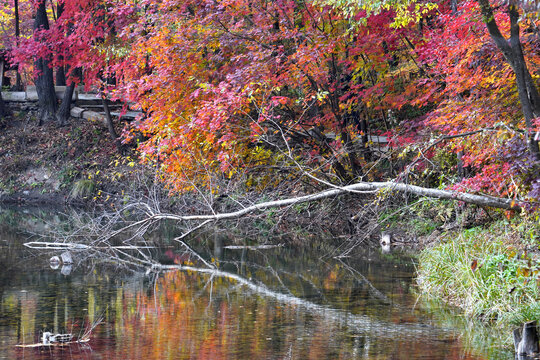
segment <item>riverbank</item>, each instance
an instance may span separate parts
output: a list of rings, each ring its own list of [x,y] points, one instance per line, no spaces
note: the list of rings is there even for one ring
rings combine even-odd
[[[140,165],[132,151],[127,150],[121,155],[106,129],[101,124],[79,119],[71,119],[69,126],[61,127],[51,123],[38,127],[37,109],[30,105],[25,104],[24,108],[12,107],[13,116],[2,120],[0,124],[0,203],[34,205],[39,205],[118,206],[129,200],[129,196],[141,190],[152,177],[151,170]]]
[[[419,256],[417,280],[420,292],[431,298],[442,300],[447,303],[459,307],[467,316],[504,329],[506,343],[511,341],[511,330],[527,321],[540,319],[540,255],[538,249],[538,244],[540,229],[537,219],[515,217],[510,220],[499,220],[486,225],[458,231],[447,232],[440,235],[437,244],[423,250]]]
[[[121,155],[105,127],[100,123],[79,119],[70,119],[68,126],[60,127],[53,123],[38,126],[36,104],[11,105],[12,116],[0,121],[0,204],[34,206],[73,206],[114,210],[134,202],[151,202],[162,211],[196,214],[207,213],[212,206],[212,211],[225,212],[237,208],[239,203],[255,203],[270,196],[286,196],[286,191],[303,192],[299,186],[282,190],[270,189],[276,193],[243,193],[240,189],[225,194],[190,194],[180,197],[171,197],[164,184],[158,181],[154,169],[150,166],[141,164],[133,147],[126,145]],[[322,229],[330,231],[335,236],[353,236],[357,222],[349,223],[349,218],[356,213],[362,197],[347,196],[311,204],[307,203],[287,208],[283,216],[274,217],[276,211],[269,211],[257,226],[265,227],[263,232],[286,233],[298,231],[302,233],[316,232]],[[122,133],[123,124],[117,124],[116,133]],[[253,224],[253,217],[245,221]]]
[[[466,319],[479,321],[489,327],[498,328],[499,340],[497,346],[512,346],[512,330],[525,322],[540,319],[540,223],[538,215],[525,213],[510,213],[463,205],[455,202],[423,200],[418,200],[405,207],[397,205],[396,209],[390,208],[381,213],[377,221],[382,231],[392,233],[391,228],[399,225],[417,237],[414,254],[417,259],[417,276],[418,292],[426,301],[441,301],[458,308],[464,313]],[[476,334],[474,329],[467,329],[465,336],[474,338]],[[398,242],[396,246],[404,245]],[[404,244],[410,248],[410,244]]]

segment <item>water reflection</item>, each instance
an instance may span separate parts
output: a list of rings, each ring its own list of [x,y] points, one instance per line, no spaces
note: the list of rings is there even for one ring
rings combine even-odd
[[[367,250],[346,261],[321,258],[321,254],[330,251],[328,243],[315,241],[304,247],[282,247],[260,250],[252,248],[226,248],[231,239],[220,233],[189,243],[201,257],[217,265],[219,272],[202,271],[201,260],[187,254],[182,246],[163,248],[157,256],[164,262],[190,265],[192,270],[160,272],[120,271],[113,265],[85,261],[83,254],[77,254],[70,272],[51,268],[48,261],[53,254],[32,254],[20,246],[27,237],[18,231],[34,224],[41,229],[45,227],[37,218],[62,223],[62,218],[52,219],[46,213],[26,219],[14,212],[15,219],[0,215],[0,309],[0,359],[96,359],[329,359],[480,359],[484,357],[467,352],[450,326],[440,327],[429,313],[415,306],[417,299],[411,292],[414,267],[409,258],[383,256],[376,250]],[[35,343],[44,331],[79,334],[89,325],[102,317],[104,321],[95,329],[88,346],[74,345],[60,349],[19,349],[14,344]],[[154,234],[163,244],[175,234],[169,230]]]

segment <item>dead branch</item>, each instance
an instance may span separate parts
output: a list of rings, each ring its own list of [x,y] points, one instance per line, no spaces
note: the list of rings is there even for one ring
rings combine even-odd
[[[132,245],[118,246],[94,246],[76,243],[70,243],[48,242],[33,241],[22,244],[30,249],[43,250],[79,250],[102,249],[134,250],[147,249],[153,249],[157,247],[153,246],[136,246]]]
[[[426,188],[402,183],[386,182],[361,182],[335,189],[332,189],[313,194],[285,199],[258,203],[233,212],[201,215],[154,214],[145,221],[166,219],[180,221],[193,221],[224,220],[235,219],[256,211],[260,211],[271,208],[287,206],[308,202],[320,200],[343,194],[352,193],[359,191],[369,191],[382,190],[408,193],[420,196],[457,201],[461,201],[472,204],[509,210],[520,211],[521,207],[512,200],[483,195],[470,194],[451,190],[443,190]]]

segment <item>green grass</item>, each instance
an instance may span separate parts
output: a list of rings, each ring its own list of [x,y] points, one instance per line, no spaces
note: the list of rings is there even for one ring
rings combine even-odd
[[[72,198],[84,198],[92,196],[96,190],[96,186],[95,182],[89,179],[82,179],[80,180],[75,182],[71,191],[70,196]]]
[[[446,241],[432,248],[424,250],[420,255],[418,269],[418,282],[422,292],[434,298],[441,299],[464,310],[467,315],[491,322],[504,327],[510,327],[528,320],[540,320],[540,301],[539,279],[540,263],[524,251],[517,251],[516,234],[516,228],[503,223],[498,223],[486,229],[476,228],[467,230],[457,235],[448,235]]]

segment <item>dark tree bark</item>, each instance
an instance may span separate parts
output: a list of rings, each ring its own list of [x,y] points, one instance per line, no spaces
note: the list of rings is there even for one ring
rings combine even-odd
[[[372,158],[372,152],[369,144],[368,125],[366,118],[364,118],[360,120],[361,142],[363,155],[365,160],[369,162]]]
[[[451,9],[453,14],[457,14],[458,4],[457,0],[451,0]]]
[[[62,66],[60,66],[56,68],[56,76],[55,78],[57,87],[58,86],[67,86],[66,76],[65,73],[65,68]]]
[[[120,140],[115,130],[108,102],[109,101],[103,93],[102,91],[101,93],[102,103],[104,110],[106,118],[107,126],[111,137],[115,143],[115,144],[120,155],[124,154],[123,153],[123,148]]]
[[[60,107],[56,115],[57,120],[60,126],[64,126],[67,125],[70,114],[72,101],[74,92],[76,85],[75,79],[71,79],[70,84],[66,87]],[[71,75],[71,77],[76,77],[80,79],[82,72],[80,68],[76,68]]]
[[[66,73],[66,69],[64,66],[60,66],[56,68],[56,85],[59,86],[66,86],[67,84]],[[61,17],[64,11],[65,6],[63,2],[58,1],[57,3],[56,12],[56,22]],[[59,60],[62,61],[64,57],[62,56],[64,55],[59,55]]]
[[[9,113],[5,104],[2,97],[1,92],[0,93],[0,119],[2,119],[9,114]]]
[[[4,102],[0,91],[0,119],[2,119],[9,114],[9,112]],[[0,90],[3,86],[4,72],[5,66],[4,59],[0,59]]]
[[[483,18],[491,37],[514,71],[516,78],[516,83],[521,106],[527,129],[526,128],[527,140],[530,152],[535,155],[537,159],[540,159],[540,152],[538,144],[538,137],[532,131],[532,119],[540,116],[540,95],[527,67],[524,57],[519,32],[519,9],[517,4],[517,0],[509,0],[507,10],[511,24],[510,38],[507,40],[502,34],[495,20],[492,8],[488,0],[477,0],[480,6]]]
[[[530,356],[537,355],[540,349],[539,346],[539,339],[537,329],[537,325],[536,321],[532,321],[524,324],[519,328],[514,330],[513,334],[514,340],[515,352],[519,355],[525,355]]]
[[[17,43],[18,43],[18,39],[20,36],[20,28],[19,9],[18,0],[14,0],[14,8],[15,26],[15,35],[17,39]]]
[[[49,65],[49,61],[45,58],[36,58],[35,63],[35,67],[38,73],[35,81],[39,102],[39,124],[41,125],[45,122],[54,121],[58,105],[54,86],[53,71]],[[46,9],[46,0],[41,0],[37,8],[34,24],[34,31],[41,29],[49,30],[49,24]]]
[[[19,5],[18,0],[14,0],[14,9],[15,31],[16,43],[17,47],[19,45],[20,29],[19,9]],[[16,91],[21,91],[23,90],[21,77],[19,72],[17,68],[16,77],[16,83],[14,89]]]

